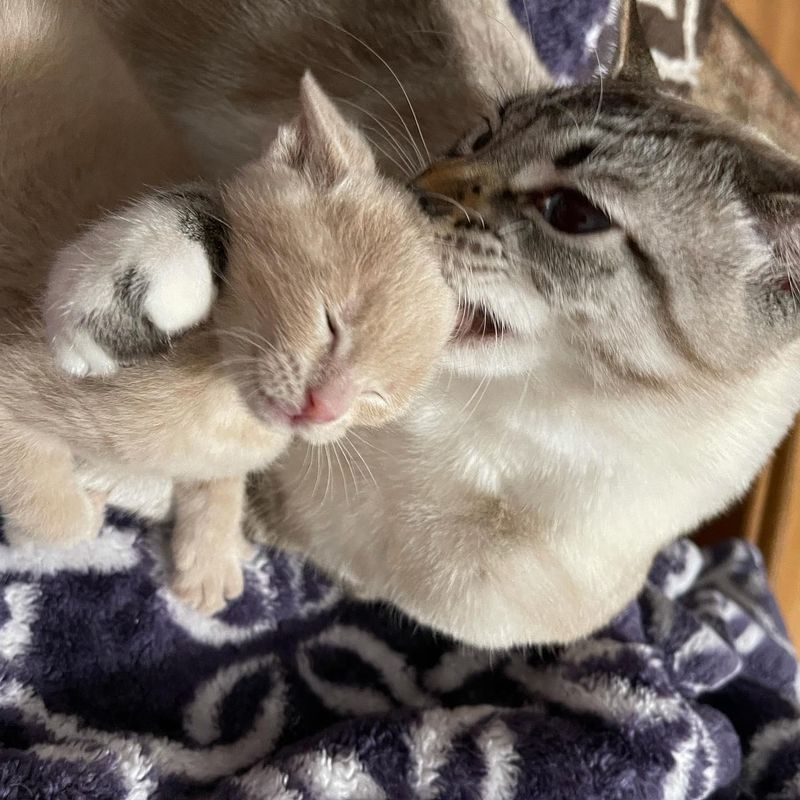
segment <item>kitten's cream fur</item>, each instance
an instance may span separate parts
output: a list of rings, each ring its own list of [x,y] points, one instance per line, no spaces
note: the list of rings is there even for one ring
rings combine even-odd
[[[293,430],[274,409],[301,409],[308,386],[346,379],[352,394],[337,420],[318,425],[304,423],[299,432],[311,440],[337,438],[350,424],[379,424],[399,414],[425,380],[452,327],[452,299],[437,269],[427,227],[412,202],[377,176],[369,148],[341,118],[309,77],[305,80],[299,121],[281,130],[274,146],[224,185],[220,204],[230,230],[223,286],[211,325],[187,335],[153,364],[108,377],[73,380],[55,368],[37,317],[45,280],[56,250],[85,223],[151,184],[185,177],[182,157],[102,35],[78,5],[4,0],[0,16],[0,191],[2,198],[0,302],[4,312],[0,330],[0,498],[9,537],[63,544],[98,532],[104,500],[78,485],[76,458],[113,472],[162,476],[176,481],[175,585],[180,594],[204,610],[212,610],[242,589],[239,543],[245,472],[269,464],[286,446]],[[119,262],[115,248],[139,260],[136,231],[157,229],[159,205],[146,198],[96,222],[60,254],[61,283],[52,286],[48,306],[55,315],[72,309],[58,294],[75,271]],[[80,371],[114,372],[74,336],[59,351],[79,358],[61,365]],[[164,268],[186,251],[166,248]],[[333,343],[325,313],[339,328]],[[158,303],[144,306],[158,319]]]

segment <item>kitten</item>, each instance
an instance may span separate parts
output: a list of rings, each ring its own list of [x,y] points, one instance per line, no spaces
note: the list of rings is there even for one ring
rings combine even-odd
[[[380,431],[365,433],[364,472],[323,468],[324,475],[306,475],[306,447],[297,441],[279,465],[251,483],[251,508],[276,542],[301,549],[364,596],[389,600],[416,619],[472,644],[489,647],[569,641],[605,623],[639,591],[656,550],[740,497],[792,421],[800,398],[800,319],[792,287],[797,269],[800,167],[771,144],[670,96],[656,82],[631,3],[624,3],[619,62],[604,84],[524,92],[489,112],[488,120],[416,179],[416,188],[440,240],[444,276],[460,296],[460,321],[437,380],[414,404],[412,413]],[[436,127],[431,108],[419,120],[426,131]],[[432,71],[426,90],[446,91]],[[256,76],[238,75],[239,86]]]
[[[266,153],[224,183],[219,193],[203,185],[147,195],[120,211],[102,216],[57,254],[46,299],[48,329],[62,368],[73,372],[105,374],[78,382],[56,370],[36,314],[43,272],[52,255],[41,248],[34,233],[54,224],[64,236],[82,222],[71,209],[95,209],[96,195],[118,207],[120,199],[101,177],[107,161],[126,162],[132,178],[124,189],[139,188],[135,158],[153,142],[142,125],[134,142],[121,135],[112,148],[105,136],[125,132],[106,122],[121,110],[135,117],[141,97],[125,95],[112,70],[97,70],[91,24],[67,6],[59,14],[28,0],[23,30],[4,30],[1,38],[21,47],[1,53],[0,101],[4,122],[0,161],[14,166],[0,178],[4,208],[19,210],[20,220],[5,214],[0,244],[3,305],[0,402],[0,498],[10,539],[66,543],[98,533],[103,499],[85,492],[77,482],[76,459],[119,473],[153,475],[175,480],[176,525],[173,537],[177,592],[202,610],[212,611],[241,590],[240,533],[245,473],[271,463],[295,433],[307,441],[328,442],[342,437],[351,424],[379,425],[401,413],[426,378],[452,327],[453,301],[436,265],[428,226],[411,200],[378,176],[370,149],[355,129],[345,122],[309,76],[302,82],[300,118],[282,129]],[[186,335],[152,364],[113,374],[134,343],[157,350],[215,297],[214,275],[221,285],[210,323]],[[60,138],[77,107],[82,113],[74,140]],[[42,37],[48,44],[48,57],[37,61],[31,51]],[[92,163],[92,180],[84,180],[86,152],[104,156]],[[57,169],[39,155],[50,148],[63,158]],[[83,290],[89,279],[93,292],[73,302],[63,293]],[[177,304],[159,299],[164,292],[186,292]],[[33,129],[38,150],[19,148]],[[121,173],[109,163],[109,181]],[[52,42],[38,33],[46,25]],[[19,89],[32,84],[33,96]]]

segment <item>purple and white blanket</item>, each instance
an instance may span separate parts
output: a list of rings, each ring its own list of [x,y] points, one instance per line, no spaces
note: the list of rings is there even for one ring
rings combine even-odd
[[[296,557],[263,549],[248,569],[245,595],[211,620],[182,607],[165,588],[164,530],[112,512],[99,540],[60,554],[12,550],[0,544],[0,800],[422,800],[727,799],[789,800],[800,797],[800,679],[795,659],[756,553],[739,541],[705,552],[681,541],[660,555],[641,597],[604,631],[572,647],[491,654],[463,648],[401,618],[391,609],[354,602]],[[527,14],[512,0],[521,20],[530,17],[541,55],[562,80],[588,69],[607,10],[605,0],[530,0]],[[666,49],[660,64],[690,78],[698,55],[694,41]],[[666,17],[700,13],[698,0],[653,0]],[[679,32],[698,28],[677,23]]]

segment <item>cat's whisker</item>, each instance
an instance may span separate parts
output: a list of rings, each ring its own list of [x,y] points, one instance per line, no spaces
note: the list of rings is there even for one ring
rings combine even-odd
[[[598,66],[599,88],[599,96],[597,108],[591,124],[591,128],[595,127],[600,117],[604,96],[604,81],[603,68],[598,53],[597,48],[594,48],[594,53]]]
[[[452,205],[463,213],[468,223],[472,223],[472,219],[466,207],[447,195],[435,192],[426,191],[427,195],[433,198],[435,198]],[[478,216],[479,216],[485,229],[485,222],[482,216],[477,212],[473,212]]]
[[[398,156],[407,166],[408,171],[413,174],[417,169],[406,151],[402,148],[401,144],[391,132],[385,123],[374,114],[359,104],[344,98],[338,97],[337,101],[355,108],[372,119],[381,129],[386,139],[394,148]],[[374,130],[374,128],[370,128],[362,124],[363,127],[369,130]]]
[[[404,96],[415,123],[416,128],[427,156],[427,162],[431,162],[432,158],[423,134],[421,128],[417,115],[409,96],[403,84],[394,70],[388,62],[373,48],[361,38],[344,28],[322,17],[311,14],[313,16],[348,36],[360,44],[381,61],[381,62],[391,74]]]
[[[375,149],[385,158],[396,167],[402,176],[409,176],[413,174],[413,170],[406,165],[402,165],[398,160],[387,152],[385,148],[375,141],[374,137],[370,137],[365,134],[371,145]],[[370,131],[378,135],[382,135],[374,127],[362,124],[361,126],[364,131]]]
[[[341,69],[326,65],[326,69],[351,79],[371,90],[376,94],[389,106],[399,119],[404,129],[410,145],[411,145],[417,157],[421,170],[426,164],[423,155],[412,135],[410,129],[394,103],[385,94],[372,84],[365,80],[353,74]]]
[[[529,39],[532,44],[535,40],[532,23],[527,3],[527,0],[522,0],[524,9],[528,31]],[[528,90],[530,75],[530,61],[529,64],[529,70],[526,76],[526,91]]]

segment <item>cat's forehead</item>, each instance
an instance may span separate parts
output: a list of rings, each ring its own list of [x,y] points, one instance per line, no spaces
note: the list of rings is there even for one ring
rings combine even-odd
[[[667,93],[619,81],[607,81],[583,86],[562,88],[519,96],[500,107],[502,137],[508,145],[526,145],[545,151],[550,147],[558,147],[563,139],[572,141],[582,139],[588,144],[607,143],[624,138],[633,142],[637,137],[674,142],[675,138],[690,139],[700,144],[726,139],[729,131],[717,118],[701,109]]]

